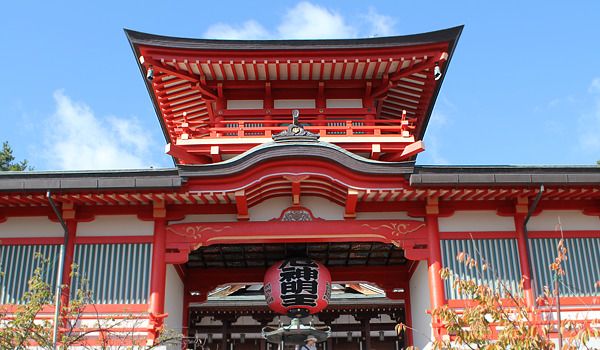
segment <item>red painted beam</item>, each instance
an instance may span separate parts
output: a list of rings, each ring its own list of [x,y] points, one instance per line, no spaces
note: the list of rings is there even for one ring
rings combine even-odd
[[[328,268],[331,274],[332,282],[337,283],[365,282],[374,283],[383,289],[394,288],[392,287],[404,288],[408,279],[408,266],[404,265],[395,265],[391,266],[364,266],[330,267]],[[190,291],[209,291],[221,285],[233,283],[250,284],[262,283],[264,278],[266,268],[209,268],[205,269],[188,269],[186,276],[186,288]]]

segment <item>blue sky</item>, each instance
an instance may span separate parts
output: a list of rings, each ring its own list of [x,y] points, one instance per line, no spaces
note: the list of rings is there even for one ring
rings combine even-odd
[[[549,1],[446,1],[412,2],[395,0],[369,3],[362,1],[235,1],[119,2],[14,1],[2,3],[3,18],[0,22],[0,59],[4,83],[0,87],[0,141],[9,140],[18,159],[27,158],[37,170],[167,167],[173,166],[170,157],[163,155],[164,139],[135,61],[122,29],[126,28],[158,34],[177,36],[259,39],[360,37],[409,34],[441,29],[463,24],[465,28],[452,61],[425,138],[427,150],[418,157],[418,164],[595,164],[600,155],[600,1],[569,2]]]

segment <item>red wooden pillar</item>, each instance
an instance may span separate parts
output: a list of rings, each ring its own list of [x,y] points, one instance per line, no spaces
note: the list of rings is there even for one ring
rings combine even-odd
[[[150,324],[151,328],[149,336],[153,340],[157,338],[163,325],[163,320],[166,316],[164,313],[166,274],[166,264],[165,260],[166,250],[166,219],[163,217],[155,217],[154,226],[153,250],[151,275],[150,298],[149,306],[150,320]]]
[[[535,305],[535,298],[531,281],[531,272],[530,261],[527,247],[528,243],[525,235],[524,224],[528,209],[527,198],[519,198],[516,206],[516,210],[514,218],[515,228],[517,239],[519,257],[519,261],[522,277],[523,275],[523,290],[525,302],[528,308],[533,308]]]
[[[428,235],[428,247],[429,251],[428,262],[428,274],[430,294],[430,306],[432,310],[440,307],[445,304],[445,299],[443,281],[440,275],[442,265],[440,239],[438,219],[439,213],[438,201],[437,198],[431,198],[427,200],[426,211],[426,215],[425,219]],[[438,337],[440,335],[436,320],[432,318],[434,336]]]
[[[68,243],[65,248],[65,256],[63,268],[63,274],[61,284],[66,287],[62,288],[61,297],[61,305],[64,309],[68,306],[70,297],[71,277],[73,260],[74,260],[74,252],[76,235],[77,225],[77,220],[68,219],[66,221],[68,233]]]
[[[61,285],[64,286],[61,291],[60,310],[59,309],[60,314],[59,327],[67,327],[68,323],[66,310],[69,305],[70,297],[71,278],[72,266],[74,258],[75,236],[76,238],[77,221],[73,219],[75,218],[74,210],[63,210],[63,218],[68,219],[66,220],[68,239],[68,244],[64,247],[65,252]]]

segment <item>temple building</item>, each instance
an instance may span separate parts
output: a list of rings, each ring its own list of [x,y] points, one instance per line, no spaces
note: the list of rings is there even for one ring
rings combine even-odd
[[[38,263],[33,257],[37,251],[51,260],[48,277],[56,287],[60,256],[64,251],[62,304],[68,304],[77,289],[88,287],[93,298],[76,327],[96,318],[125,320],[114,332],[132,331],[132,338],[153,341],[163,326],[186,335],[189,349],[275,349],[281,346],[264,341],[262,327],[285,324],[289,319],[268,309],[263,292],[263,279],[268,268],[280,260],[301,257],[321,262],[331,273],[330,305],[302,322],[331,327],[331,336],[318,347],[325,349],[401,349],[412,344],[422,349],[443,333],[442,326],[431,320],[430,310],[446,304],[459,309],[469,302],[439,275],[443,266],[466,276],[471,272],[454,258],[462,251],[485,260],[494,270],[476,278],[488,285],[504,284],[517,294],[523,276],[523,292],[528,307],[543,310],[547,324],[556,325],[556,309],[538,302],[545,286],[552,286],[553,276],[548,266],[554,260],[558,239],[564,237],[570,253],[561,289],[561,317],[579,322],[600,317],[600,289],[594,285],[600,278],[600,167],[472,166],[415,166],[417,155],[425,150],[426,129],[463,27],[414,35],[342,40],[214,40],[167,37],[125,30],[165,137],[167,152],[177,165],[169,169],[92,171],[0,172],[0,308],[9,314],[21,303],[28,281]],[[99,343],[104,334],[92,333],[81,341]],[[38,317],[52,319],[52,305]],[[395,327],[400,322],[410,327],[398,335]],[[77,266],[77,275],[71,277],[72,265]]]

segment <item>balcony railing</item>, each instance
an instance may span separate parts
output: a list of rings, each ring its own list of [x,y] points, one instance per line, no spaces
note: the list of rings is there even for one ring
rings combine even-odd
[[[407,119],[389,120],[312,120],[306,123],[301,123],[305,129],[322,137],[390,137],[395,136],[405,138],[411,137],[414,127]],[[191,127],[186,123],[182,123],[181,127],[177,129],[180,139],[196,139],[211,138],[215,139],[228,138],[270,138],[274,135],[288,128],[289,122],[281,120],[225,120],[212,126]]]

